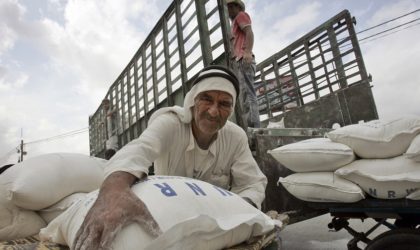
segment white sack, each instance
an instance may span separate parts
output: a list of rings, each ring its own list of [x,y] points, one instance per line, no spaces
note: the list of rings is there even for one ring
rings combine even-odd
[[[357,160],[350,164],[338,169],[335,173],[340,176],[357,184],[367,193],[375,198],[386,199],[397,199],[404,198],[411,193],[420,188],[420,163],[410,160],[403,156],[387,159],[367,159]]]
[[[347,146],[343,144],[334,142],[327,138],[314,138],[293,143],[282,146],[267,152],[270,154],[280,163],[294,172],[304,172],[327,171],[334,171],[340,167],[352,162],[355,158],[353,151]]]
[[[57,217],[77,201],[77,200],[82,199],[86,196],[86,193],[76,193],[66,197],[55,204],[47,208],[38,211],[38,213],[44,220],[47,224]]]
[[[413,192],[409,194],[406,198],[412,200],[420,200],[420,189],[418,190]]]
[[[4,186],[0,185],[0,241],[13,240],[30,236],[32,236],[39,233],[40,229],[46,226],[46,224],[41,217],[32,211],[28,211],[20,209],[14,205],[8,200],[6,198],[6,194]],[[0,178],[2,178],[1,174]]]
[[[407,158],[409,158],[415,161],[420,162],[420,134],[413,139],[410,145],[405,154]]]
[[[338,176],[331,172],[313,172],[311,173],[298,173],[290,175],[286,177],[280,177],[279,181],[287,191],[297,198],[305,201],[314,202],[334,202],[353,203],[365,198],[364,193],[357,185]]]
[[[150,235],[146,232],[136,223],[127,226],[117,235],[113,245],[113,249],[129,250],[150,249],[150,250],[161,249],[220,249],[235,245],[254,236],[261,235],[273,229],[275,222],[263,213],[249,204],[237,195],[202,181],[182,177],[162,176],[151,176],[146,180],[137,184],[132,187],[133,191],[143,200],[164,233],[153,241]],[[87,195],[86,199],[77,201],[74,205],[54,220],[40,233],[41,239],[72,246],[75,236],[87,213],[97,198],[97,190]]]
[[[365,123],[346,126],[338,129],[327,134],[332,141],[342,143],[347,145],[353,149],[354,153],[362,158],[380,159],[393,157],[401,155],[407,150],[412,140],[420,131],[420,117],[416,116],[408,116],[387,121],[383,120],[375,120]]]
[[[47,154],[34,157],[17,164],[3,173],[4,184],[8,193],[8,198],[16,205],[22,208],[30,210],[40,210],[54,204],[70,194],[78,192],[90,192],[99,188],[103,180],[103,167],[105,160],[81,154],[63,153],[55,153],[51,154]]]

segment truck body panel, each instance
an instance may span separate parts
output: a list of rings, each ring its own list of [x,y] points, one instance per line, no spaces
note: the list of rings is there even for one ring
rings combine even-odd
[[[344,10],[311,31],[285,48],[279,51],[257,65],[255,84],[258,95],[262,125],[266,128],[269,122],[283,121],[284,128],[276,129],[264,128],[247,130],[249,137],[256,142],[256,159],[260,167],[269,180],[263,209],[281,212],[295,210],[296,220],[307,218],[318,212],[310,208],[303,202],[293,197],[277,183],[278,178],[286,176],[292,172],[274,160],[266,151],[286,144],[313,137],[323,137],[336,122],[342,126],[378,118],[369,78],[363,60],[354,27],[354,20],[348,11]],[[184,95],[190,88],[191,80],[203,67],[213,64],[230,65],[230,26],[226,7],[223,0],[214,1],[196,0],[175,0],[169,7],[126,67],[111,86],[102,103],[94,114],[89,118],[91,155],[102,157],[106,149],[110,147],[120,148],[140,135],[147,126],[148,119],[155,110],[165,106],[182,105]]]

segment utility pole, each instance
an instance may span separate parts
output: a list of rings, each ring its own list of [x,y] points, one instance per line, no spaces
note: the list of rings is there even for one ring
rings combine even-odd
[[[24,153],[23,146],[23,139],[21,139],[20,149],[19,152],[20,150],[20,155],[19,162],[22,162],[23,160],[23,156],[25,152]]]
[[[18,162],[22,162],[23,160],[23,156],[27,154],[26,150],[25,152],[24,149],[23,133],[23,129],[21,127],[21,137],[20,150],[19,148],[18,153],[20,153],[20,156]]]

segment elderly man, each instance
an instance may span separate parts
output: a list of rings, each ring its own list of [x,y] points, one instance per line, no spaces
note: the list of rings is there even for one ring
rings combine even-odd
[[[260,127],[259,109],[256,92],[254,88],[254,81],[256,69],[256,64],[253,52],[254,36],[252,29],[250,16],[245,11],[245,5],[242,0],[227,0],[228,13],[232,22],[231,41],[231,46],[233,50],[232,59],[232,65],[238,77],[240,85],[240,92],[238,100],[238,113],[241,114],[238,118],[238,124],[246,130],[248,126],[256,128]]]
[[[161,233],[159,227],[142,201],[131,191],[131,187],[136,181],[145,177],[148,173],[148,167],[154,164],[156,174],[182,176],[199,179],[230,190],[236,193],[255,206],[259,207],[264,198],[267,180],[253,158],[247,142],[247,136],[243,130],[227,119],[232,115],[239,87],[236,76],[230,71],[220,66],[211,66],[201,71],[195,80],[192,88],[185,97],[184,107],[170,107],[161,109],[155,112],[150,119],[148,128],[144,131],[138,139],[132,141],[116,153],[107,164],[107,176],[100,190],[98,198],[86,217],[77,235],[75,242],[76,249],[100,249],[109,247],[117,232],[123,227],[133,222],[139,223],[155,237]]]

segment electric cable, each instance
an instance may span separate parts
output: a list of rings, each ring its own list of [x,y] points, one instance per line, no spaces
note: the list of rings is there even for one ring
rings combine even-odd
[[[370,30],[381,26],[391,22],[407,16],[415,13],[419,11],[420,11],[420,9],[416,9],[418,10],[415,10],[411,12],[400,16],[384,22],[374,26],[358,32],[356,33],[359,34]]]
[[[24,143],[25,145],[38,143],[42,142],[49,141],[66,138],[67,137],[77,135],[83,133],[88,132],[89,128],[87,127],[88,128],[84,128],[67,132],[62,134],[57,135],[45,138],[32,141]]]
[[[359,42],[365,40],[382,34],[389,31],[394,30],[403,26],[410,24],[419,20],[420,20],[420,18],[418,18],[413,20],[412,20],[396,26],[385,30],[374,34],[363,38],[359,39]]]

